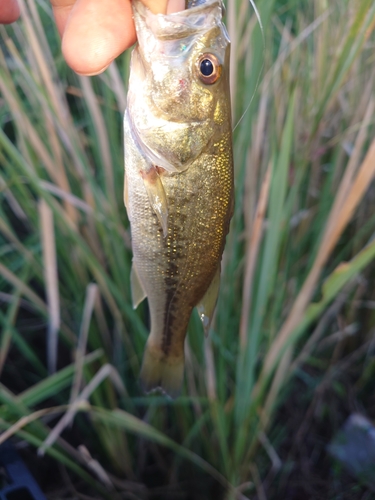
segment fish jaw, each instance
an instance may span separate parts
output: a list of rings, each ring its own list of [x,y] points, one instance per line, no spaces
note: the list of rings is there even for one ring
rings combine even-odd
[[[132,232],[133,263],[139,283],[137,298],[148,297],[151,320],[151,330],[146,346],[140,377],[142,386],[147,392],[159,386],[173,397],[177,395],[182,384],[184,360],[184,343],[191,312],[211,289],[209,301],[204,301],[201,316],[207,326],[214,309],[216,297],[212,297],[212,290],[218,290],[218,285],[210,286],[220,276],[219,268],[233,207],[233,170],[229,80],[229,41],[221,21],[221,12],[216,1],[206,2],[216,13],[211,17],[218,23],[189,36],[189,48],[184,54],[167,58],[168,65],[174,57],[184,64],[177,76],[174,66],[166,69],[162,84],[155,77],[155,66],[149,64],[146,54],[150,49],[143,46],[152,37],[150,44],[158,54],[153,44],[157,42],[173,42],[170,18],[176,15],[158,16],[157,26],[167,25],[166,31],[158,30],[147,36],[141,31],[145,19],[137,20],[138,8],[143,9],[138,0],[134,0],[134,13],[138,32],[139,46],[133,53],[128,97],[128,107],[125,117],[125,153],[126,203]],[[205,53],[213,53],[222,65],[221,77],[212,85],[203,85],[197,77],[197,60]],[[182,74],[186,83],[182,93],[171,82]],[[205,4],[190,9],[193,16],[204,11]],[[185,32],[189,23],[185,18],[183,28]],[[182,40],[180,27],[177,40]],[[188,16],[189,11],[184,11],[184,18]],[[161,207],[161,214],[154,208]]]

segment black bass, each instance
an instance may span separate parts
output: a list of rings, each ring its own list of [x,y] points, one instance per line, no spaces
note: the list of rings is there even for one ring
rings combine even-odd
[[[196,305],[206,332],[214,311],[220,283],[220,264],[233,210],[233,176],[232,133],[229,82],[229,60],[230,44],[226,29],[222,23],[222,2],[217,0],[209,0],[204,2],[190,1],[186,10],[168,15],[153,14],[138,0],[133,0],[133,7],[138,43],[132,54],[127,109],[125,116],[125,179],[124,198],[131,226],[133,257],[132,281],[133,307],[137,306],[144,298],[148,297],[151,320],[151,331],[146,345],[140,377],[141,383],[146,391],[159,387],[172,396],[177,396],[182,386],[184,367],[184,342],[191,313]]]

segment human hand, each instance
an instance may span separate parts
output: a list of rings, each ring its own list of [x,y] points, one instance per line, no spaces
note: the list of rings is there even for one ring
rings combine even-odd
[[[62,39],[62,52],[67,63],[76,72],[83,75],[94,75],[103,72],[113,60],[136,41],[136,35],[132,15],[131,0],[51,0],[52,7],[58,30]],[[184,0],[141,0],[153,13],[169,13],[184,9]],[[17,0],[0,0],[0,23],[7,23],[15,21],[19,15]]]

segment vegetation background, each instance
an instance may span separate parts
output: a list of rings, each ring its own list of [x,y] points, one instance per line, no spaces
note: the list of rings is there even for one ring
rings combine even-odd
[[[369,484],[347,474],[326,450],[329,443],[352,411],[375,418],[374,205],[375,144],[374,140],[375,4],[372,0],[257,0],[264,29],[264,39],[248,0],[228,0],[226,21],[232,42],[231,80],[234,115],[235,132],[236,206],[224,257],[221,291],[213,326],[206,340],[196,313],[190,321],[186,352],[186,380],[182,396],[173,401],[159,394],[144,397],[136,383],[147,333],[147,304],[132,310],[129,286],[131,256],[129,228],[122,199],[123,173],[122,117],[126,104],[129,52],[125,53],[101,76],[90,78],[73,75],[61,57],[59,40],[47,0],[21,0],[22,20],[0,31],[0,425],[2,442],[13,435],[49,498],[145,498],[364,499],[375,498]]]

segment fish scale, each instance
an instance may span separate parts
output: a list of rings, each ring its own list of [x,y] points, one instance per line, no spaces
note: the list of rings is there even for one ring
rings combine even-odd
[[[125,118],[125,201],[131,226],[133,257],[133,294],[135,306],[147,295],[150,310],[151,330],[146,346],[141,373],[141,382],[147,392],[159,386],[174,397],[179,393],[183,377],[184,355],[184,342],[191,313],[195,306],[201,307],[200,314],[207,327],[212,316],[218,290],[220,263],[233,207],[233,176],[232,143],[229,86],[229,41],[221,21],[221,4],[216,1],[207,2],[175,15],[155,16],[136,0],[134,10],[137,30],[149,30],[146,34],[138,32],[139,44],[132,59],[127,112]],[[198,79],[196,62],[208,50],[222,62],[222,72],[216,84],[206,85]],[[179,72],[173,60],[173,21],[178,32],[175,38],[177,55],[184,64]],[[181,29],[185,29],[189,37],[190,48],[181,59]],[[177,79],[185,81],[183,92],[170,94]],[[167,34],[159,29],[164,17],[169,22]],[[147,52],[147,46],[141,44],[145,41],[154,48],[153,59]],[[210,23],[206,30],[202,30],[202,13]],[[160,38],[169,42],[167,58]],[[189,26],[190,13],[195,18]],[[183,106],[183,112],[178,113],[179,106]],[[181,18],[186,24],[181,28]]]

